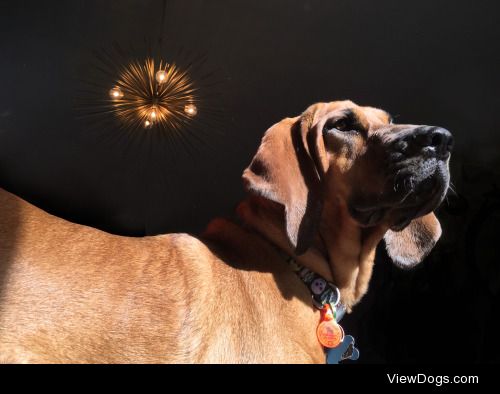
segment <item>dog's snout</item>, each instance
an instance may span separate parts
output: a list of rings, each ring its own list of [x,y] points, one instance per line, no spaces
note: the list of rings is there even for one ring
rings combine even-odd
[[[406,130],[401,138],[399,138],[394,147],[407,156],[422,154],[435,156],[442,159],[446,159],[450,155],[453,145],[453,138],[451,133],[446,129],[434,126],[419,126],[410,130]]]

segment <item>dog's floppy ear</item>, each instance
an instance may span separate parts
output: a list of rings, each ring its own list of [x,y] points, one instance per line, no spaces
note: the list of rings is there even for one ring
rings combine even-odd
[[[326,160],[324,147],[321,132],[312,127],[315,110],[311,108],[298,118],[292,118],[285,119],[268,129],[263,138],[257,153],[249,166],[243,173],[243,177],[247,190],[284,206],[287,236],[297,255],[304,253],[311,244],[321,216],[322,206],[321,177],[325,170]]]
[[[411,221],[409,225],[402,230],[397,232],[390,230],[385,234],[384,238],[388,254],[394,263],[403,268],[410,268],[420,263],[430,252],[441,236],[441,227],[439,222],[433,212]]]

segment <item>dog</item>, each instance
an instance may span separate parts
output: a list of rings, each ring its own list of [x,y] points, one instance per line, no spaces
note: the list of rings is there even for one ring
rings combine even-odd
[[[313,104],[301,116],[284,119],[267,130],[255,156],[243,173],[243,181],[249,196],[237,208],[238,219],[214,219],[200,237],[183,234],[171,234],[138,238],[113,235],[52,216],[5,191],[0,192],[0,361],[6,363],[325,363],[325,352],[316,335],[320,312],[311,302],[311,293],[287,263],[284,255],[336,285],[348,313],[367,291],[377,245],[384,239],[388,254],[396,265],[407,268],[415,266],[429,253],[441,235],[441,227],[433,212],[443,200],[449,184],[449,161],[453,138],[447,129],[430,126],[394,124],[386,111],[345,101]]]

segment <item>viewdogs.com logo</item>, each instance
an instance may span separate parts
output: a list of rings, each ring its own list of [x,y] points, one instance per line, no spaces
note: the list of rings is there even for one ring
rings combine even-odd
[[[386,374],[390,383],[401,384],[427,384],[433,384],[439,387],[444,384],[455,383],[460,383],[464,384],[471,383],[478,383],[479,381],[478,376],[456,376],[452,377],[448,376],[436,376],[419,373],[420,374],[412,375]]]

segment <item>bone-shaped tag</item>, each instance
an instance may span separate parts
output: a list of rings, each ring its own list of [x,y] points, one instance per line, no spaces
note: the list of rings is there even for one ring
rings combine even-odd
[[[337,347],[328,349],[327,352],[327,364],[337,364],[342,361],[348,359],[353,360],[357,360],[359,357],[359,350],[354,346],[355,342],[354,338],[350,335],[346,335],[341,343]]]

